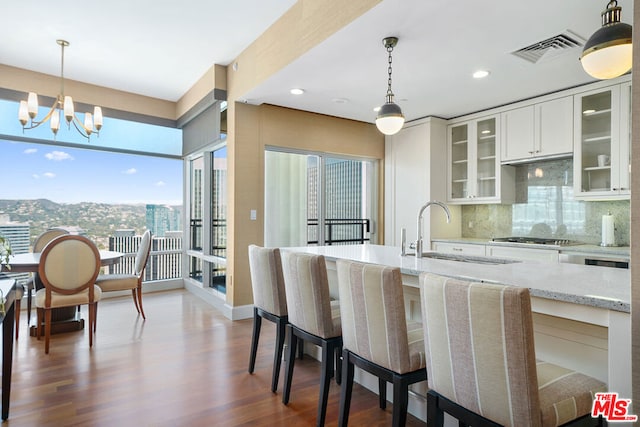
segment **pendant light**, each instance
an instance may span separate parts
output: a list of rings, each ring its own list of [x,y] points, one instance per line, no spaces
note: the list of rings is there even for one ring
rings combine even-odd
[[[388,53],[388,87],[386,97],[386,102],[381,106],[376,119],[376,126],[384,135],[392,135],[398,132],[403,126],[405,119],[400,107],[394,103],[394,95],[392,91],[392,52],[398,41],[398,38],[394,37],[388,37],[383,39],[383,43]]]
[[[580,60],[585,71],[593,77],[600,79],[609,79],[617,77],[629,71],[632,66],[632,26],[621,22],[621,7],[617,6],[617,0],[611,0],[607,5],[606,10],[602,12],[602,27],[595,32],[585,44]]]

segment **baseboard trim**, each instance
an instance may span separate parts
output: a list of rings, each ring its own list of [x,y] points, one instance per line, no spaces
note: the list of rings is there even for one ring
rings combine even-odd
[[[253,304],[246,305],[240,306],[231,306],[225,303],[225,309],[229,310],[230,314],[230,317],[228,316],[231,320],[239,320],[248,319],[253,317],[253,308],[254,308]]]

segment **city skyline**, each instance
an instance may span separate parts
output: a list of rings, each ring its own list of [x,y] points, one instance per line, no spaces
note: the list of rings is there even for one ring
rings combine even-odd
[[[59,146],[52,144],[38,144],[0,140],[0,148],[2,167],[5,176],[10,177],[11,185],[4,185],[0,193],[0,199],[18,200],[45,199],[60,203],[96,202],[114,204],[137,204],[182,205],[182,160]]]

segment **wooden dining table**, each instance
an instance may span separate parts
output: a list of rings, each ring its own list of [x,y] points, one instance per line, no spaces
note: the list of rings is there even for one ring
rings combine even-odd
[[[75,307],[63,307],[55,310],[53,318],[51,334],[82,330],[84,327],[84,321],[75,310]],[[41,253],[28,252],[20,254],[11,255],[9,262],[9,270],[5,264],[1,264],[0,272],[11,273],[34,273],[38,271]],[[124,255],[122,252],[102,250],[99,250],[101,266],[113,265],[119,263]],[[37,325],[30,326],[30,336],[37,336]]]
[[[7,269],[6,265],[2,264],[2,269],[1,271],[9,273],[22,273],[29,272],[34,273],[38,271],[41,253],[28,252],[26,253],[11,255],[9,261],[10,269]],[[114,251],[100,250],[100,259],[102,267],[119,263],[124,254],[121,252]]]

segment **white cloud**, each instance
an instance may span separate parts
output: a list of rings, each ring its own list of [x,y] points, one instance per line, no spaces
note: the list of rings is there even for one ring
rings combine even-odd
[[[65,152],[59,151],[53,151],[44,155],[49,160],[58,161],[69,160],[73,160],[74,158],[69,154]]]
[[[166,185],[165,182],[161,181],[157,181],[159,182],[156,182],[155,186],[160,187],[162,187]]]
[[[33,154],[37,152],[38,150],[35,148],[28,148],[30,149],[26,149],[22,152],[25,154]]]
[[[129,174],[127,175],[135,174],[137,173],[137,169],[133,168],[130,168],[121,172],[124,174]]]
[[[49,178],[53,178],[57,175],[55,173],[47,172],[43,174],[44,177]]]

